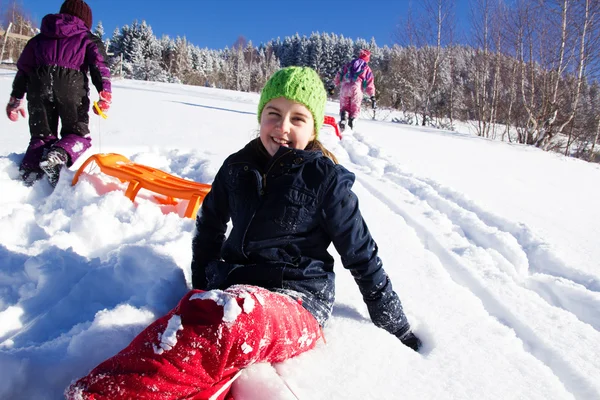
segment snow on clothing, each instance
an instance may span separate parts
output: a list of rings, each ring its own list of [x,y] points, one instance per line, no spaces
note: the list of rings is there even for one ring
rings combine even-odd
[[[22,162],[22,166],[37,170],[40,159],[35,157],[40,156],[52,146],[64,149],[70,155],[69,166],[86,150],[92,145],[88,127],[90,102],[89,97],[88,71],[98,92],[102,91],[111,92],[110,72],[105,62],[106,54],[101,40],[90,32],[82,20],[69,14],[49,14],[42,19],[41,32],[30,40],[25,47],[17,63],[18,71],[15,77],[11,96],[20,99],[27,93],[31,140],[30,145]],[[58,129],[59,117],[62,125],[59,140]]]
[[[259,362],[281,362],[313,348],[321,335],[321,327],[330,316],[334,298],[333,258],[327,252],[328,245],[333,242],[346,268],[350,270],[357,282],[374,323],[396,335],[410,330],[399,299],[382,267],[375,244],[359,212],[357,199],[351,189],[355,176],[341,166],[334,164],[319,151],[305,151],[281,147],[273,157],[269,156],[259,139],[255,139],[238,152],[228,157],[219,171],[197,217],[197,230],[193,240],[192,278],[194,287],[172,311],[149,326],[118,354],[102,363],[89,374],[69,387],[66,393],[68,399],[207,399],[219,392],[218,399],[226,398],[230,381],[240,369]],[[226,241],[225,232],[230,218],[234,224]]]
[[[209,291],[191,290],[175,308],[142,331],[125,349],[96,367],[89,374],[70,386],[65,393],[68,399],[120,400],[131,399],[159,400],[170,399],[224,399],[229,389],[228,384],[239,370],[254,363],[261,362],[278,363],[312,349],[321,335],[320,327],[314,318],[292,298],[257,287],[238,285],[223,291]],[[221,394],[211,398],[221,390]]]
[[[340,93],[340,115],[347,111],[349,118],[356,118],[359,114],[364,92],[370,97],[375,95],[374,77],[372,72],[366,61],[361,58],[357,58],[344,65],[342,69],[336,76],[334,81],[335,87],[341,84]]]
[[[358,199],[351,189],[354,182],[354,175],[340,165],[336,165],[319,151],[306,151],[281,147],[273,157],[268,156],[259,139],[255,139],[238,152],[229,157],[217,173],[211,190],[204,200],[197,218],[197,231],[193,240],[192,278],[194,287],[200,289],[226,288],[235,284],[250,284],[292,295],[302,300],[302,304],[323,326],[331,314],[334,301],[334,260],[327,250],[332,241],[345,267],[351,272],[359,287],[374,324],[394,334],[407,332],[410,328],[399,299],[382,266],[377,247],[359,211]],[[227,224],[232,219],[232,230],[225,241],[225,234]]]

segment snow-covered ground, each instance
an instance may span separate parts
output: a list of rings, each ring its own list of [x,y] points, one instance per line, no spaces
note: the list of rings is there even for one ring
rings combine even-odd
[[[486,399],[600,399],[600,166],[531,148],[486,140],[463,133],[446,132],[382,121],[359,120],[356,129],[339,141],[330,129],[323,130],[322,141],[357,178],[355,188],[366,220],[380,248],[380,255],[424,348],[418,355],[383,330],[373,327],[352,276],[337,263],[337,300],[333,318],[325,329],[327,344],[277,366],[259,365],[246,369],[233,388],[237,399]],[[192,219],[181,218],[187,204],[168,206],[157,204],[149,193],[141,193],[134,205],[123,194],[125,185],[94,170],[73,187],[69,183],[85,156],[69,171],[64,172],[54,193],[45,181],[28,188],[18,181],[18,164],[29,140],[26,120],[13,123],[1,116],[0,189],[0,399],[60,399],[65,386],[128,344],[145,326],[174,306],[190,285]],[[210,183],[225,157],[243,146],[257,134],[256,108],[259,95],[196,87],[129,81],[114,82],[114,102],[107,121],[92,115],[94,146],[89,153],[114,152],[185,178]],[[8,100],[14,71],[0,70],[0,99]],[[329,103],[328,115],[337,115],[337,103]]]

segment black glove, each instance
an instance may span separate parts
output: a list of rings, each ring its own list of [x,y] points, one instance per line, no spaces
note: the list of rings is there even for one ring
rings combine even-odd
[[[208,285],[206,275],[204,270],[200,271],[194,271],[192,268],[192,288],[195,289],[206,290]]]
[[[333,84],[329,84],[327,87],[327,91],[329,95],[334,95],[335,85]]]
[[[400,335],[396,335],[405,346],[409,347],[415,351],[419,352],[418,351],[422,345],[422,344],[421,340],[412,333],[413,332],[409,330],[404,333]]]
[[[371,96],[370,99],[372,103],[372,108],[375,109],[377,108],[375,96]]]

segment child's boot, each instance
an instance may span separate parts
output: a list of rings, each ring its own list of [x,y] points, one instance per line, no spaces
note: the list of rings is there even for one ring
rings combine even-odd
[[[42,159],[39,165],[40,167],[48,177],[50,184],[55,187],[59,179],[61,168],[62,170],[63,165],[67,164],[69,156],[63,148],[55,147],[46,154]]]
[[[354,118],[349,118],[348,123],[348,127],[349,125],[350,129],[353,129],[353,126]]]
[[[338,124],[341,132],[344,132],[345,129],[347,124],[347,112],[345,111],[340,113],[341,118]]]
[[[27,187],[34,185],[33,184],[37,181],[41,179],[44,175],[43,171],[39,169],[34,169],[28,168],[21,166],[19,169],[19,174],[21,179]]]

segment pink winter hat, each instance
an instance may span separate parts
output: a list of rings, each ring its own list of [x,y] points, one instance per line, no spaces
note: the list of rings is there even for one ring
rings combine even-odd
[[[361,49],[359,53],[359,58],[364,60],[365,62],[369,62],[370,60],[371,52],[367,49]]]

